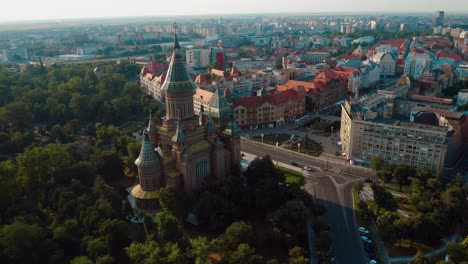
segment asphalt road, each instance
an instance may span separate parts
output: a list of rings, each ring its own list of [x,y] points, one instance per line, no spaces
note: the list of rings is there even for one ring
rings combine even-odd
[[[253,142],[249,140],[241,140],[241,151],[260,157],[270,155],[273,161],[288,164],[295,162],[302,166],[306,165],[313,166],[313,172],[303,171],[306,182],[305,186],[306,190],[314,196],[318,202],[324,205],[327,209],[326,219],[331,228],[331,232],[333,237],[333,253],[338,264],[364,264],[368,262],[357,233],[353,210],[352,190],[353,182],[359,179],[369,177],[374,177],[370,171],[366,170],[362,170],[349,165],[345,165],[342,160],[336,159],[319,159],[297,153],[257,142]],[[353,169],[348,173],[349,167],[353,167]]]

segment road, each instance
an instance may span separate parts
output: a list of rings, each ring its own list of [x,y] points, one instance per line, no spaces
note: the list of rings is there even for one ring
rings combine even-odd
[[[313,166],[314,170],[311,172],[303,171],[299,168],[295,169],[303,172],[305,177],[305,189],[314,196],[316,200],[327,208],[327,213],[325,217],[331,228],[331,232],[333,237],[333,253],[338,264],[362,264],[368,261],[362,248],[356,228],[353,207],[352,190],[353,182],[359,179],[367,177],[373,178],[372,172],[366,169],[357,168],[351,165],[345,165],[341,159],[333,159],[315,158],[280,148],[248,140],[241,140],[241,151],[255,156],[262,157],[269,154],[274,162],[290,165],[294,161],[302,166],[306,165]]]

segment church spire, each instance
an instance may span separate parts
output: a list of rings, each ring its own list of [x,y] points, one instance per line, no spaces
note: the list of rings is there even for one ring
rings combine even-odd
[[[138,157],[134,162],[139,168],[144,167],[154,167],[159,165],[159,158],[155,155],[157,155],[154,151],[152,147],[150,139],[147,131],[144,131],[144,137],[141,148],[140,153]]]
[[[174,33],[174,49],[180,49],[180,45],[177,37],[177,31],[178,27],[175,21],[173,25]]]

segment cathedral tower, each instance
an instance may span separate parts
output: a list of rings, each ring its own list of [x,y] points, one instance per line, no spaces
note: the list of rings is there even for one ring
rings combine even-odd
[[[184,128],[189,127],[194,127],[197,123],[194,113],[193,96],[196,86],[192,80],[186,69],[185,62],[183,58],[177,36],[177,26],[174,22],[174,48],[166,78],[161,88],[166,97],[166,115],[163,121],[163,123],[171,129],[175,129],[177,120],[180,120]]]

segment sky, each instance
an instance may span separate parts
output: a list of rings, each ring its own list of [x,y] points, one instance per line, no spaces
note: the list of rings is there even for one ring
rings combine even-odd
[[[438,10],[444,10],[446,14],[455,13],[468,13],[468,0],[172,0],[151,0],[147,1],[117,0],[5,0],[0,6],[0,21],[36,20],[78,18],[138,16],[164,16],[187,15],[222,14],[280,13],[282,12],[293,13],[352,12],[427,12],[434,12]]]

